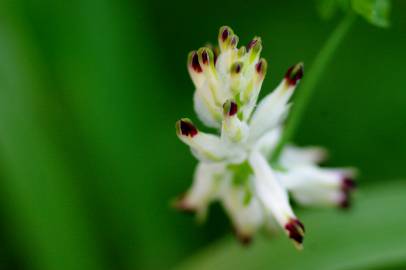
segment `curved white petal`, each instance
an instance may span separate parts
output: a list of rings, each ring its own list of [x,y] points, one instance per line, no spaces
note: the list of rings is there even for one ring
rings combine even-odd
[[[239,119],[238,114],[238,105],[234,101],[228,100],[223,106],[224,111],[223,114],[223,119],[222,124],[221,135],[222,139],[226,141],[226,142],[241,143],[247,139],[249,130],[247,124]]]
[[[238,238],[243,242],[249,242],[252,236],[258,229],[262,225],[263,221],[263,210],[259,202],[256,197],[251,197],[249,203],[245,203],[246,198],[247,194],[245,188],[241,186],[236,186],[230,183],[227,187],[223,194],[221,198],[222,203],[226,211],[231,218],[232,222],[235,227]]]
[[[266,133],[260,138],[255,142],[253,142],[253,147],[254,151],[259,151],[266,157],[270,157],[273,151],[277,145],[279,141],[280,137],[282,133],[282,129],[278,127]]]
[[[177,122],[176,126],[177,134],[180,140],[189,146],[191,150],[195,157],[201,161],[208,162],[217,162],[226,161],[230,163],[241,163],[246,157],[246,152],[242,147],[238,145],[234,145],[224,141],[219,137],[215,135],[210,134],[199,131],[197,129],[189,119],[182,119]]]
[[[285,78],[274,91],[268,95],[260,102],[255,111],[250,122],[250,129],[254,131],[250,135],[249,141],[254,141],[261,137],[265,133],[271,130],[280,124],[286,114],[289,107],[288,102],[293,93],[295,87],[287,83]]]
[[[225,169],[225,165],[220,163],[211,164],[207,163],[200,162],[197,166],[195,170],[194,178],[193,183],[191,187],[181,199],[177,202],[176,206],[181,209],[186,210],[196,211],[199,219],[204,219],[206,215],[208,206],[211,202],[217,198],[219,193],[221,189],[221,181],[227,173]]]
[[[353,176],[351,170],[343,170],[325,169],[309,165],[303,165],[305,166],[296,167],[288,170],[288,172],[284,172],[278,173],[278,177],[285,188],[289,190],[295,200],[304,205],[319,206],[337,206],[347,199],[348,191],[346,188],[346,181]]]
[[[302,248],[302,244],[304,235],[304,226],[295,216],[289,202],[287,192],[277,179],[264,157],[259,152],[253,152],[250,156],[249,161],[253,170],[255,175],[254,182],[257,196],[264,206],[270,213],[293,241],[298,248]]]
[[[298,147],[291,145],[287,145],[283,151],[280,160],[281,165],[287,168],[289,168],[297,166],[317,164],[325,160],[327,156],[327,152],[324,148],[320,147]]]
[[[195,91],[194,96],[194,108],[196,113],[199,118],[206,126],[215,128],[219,128],[221,125],[221,114],[218,108],[216,108],[214,104],[211,100],[211,94],[204,90],[205,89],[200,88]]]

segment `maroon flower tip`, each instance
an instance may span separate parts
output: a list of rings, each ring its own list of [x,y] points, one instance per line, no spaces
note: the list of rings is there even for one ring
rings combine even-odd
[[[197,52],[193,52],[191,58],[191,65],[194,71],[198,73],[201,73],[203,71],[199,63],[198,56]]]
[[[233,116],[233,115],[237,114],[238,110],[238,107],[236,103],[235,102],[231,102],[230,104],[230,108],[228,114],[229,116]]]
[[[238,37],[234,35],[231,40],[231,44],[232,46],[236,46],[238,42]]]
[[[203,64],[207,65],[209,61],[209,57],[208,53],[206,49],[205,48],[202,52],[202,60]]]
[[[256,64],[255,68],[256,66],[256,71],[259,73],[261,73],[263,65],[263,63],[264,62],[260,61]]]
[[[198,134],[198,131],[194,125],[189,121],[184,120],[180,120],[179,125],[181,134],[185,136],[188,136],[193,137]]]
[[[247,46],[247,51],[249,51],[251,49],[257,44],[258,40],[258,39],[255,38],[249,42]]]
[[[285,225],[285,229],[288,231],[289,235],[289,238],[293,239],[296,243],[301,244],[303,243],[305,229],[303,224],[297,219],[292,219]]]
[[[252,242],[252,236],[250,235],[245,234],[238,231],[238,229],[234,229],[234,233],[239,242],[244,246],[249,246]]]
[[[341,186],[343,191],[348,192],[349,192],[356,189],[357,188],[357,184],[353,179],[346,177],[342,180]]]
[[[241,65],[239,64],[238,64],[235,69],[236,74],[237,73],[240,73],[241,69]]]
[[[286,79],[289,85],[295,86],[299,80],[301,80],[303,76],[304,71],[304,67],[302,63],[299,63],[289,68],[285,75],[285,79]]]
[[[183,194],[174,200],[172,204],[172,207],[177,210],[187,214],[193,214],[195,213],[195,209],[194,209],[188,205],[187,204],[185,201],[185,198],[186,194],[187,193]]]
[[[351,199],[350,194],[345,192],[344,194],[343,192],[343,196],[339,202],[339,207],[344,210],[348,210],[351,206]]]
[[[230,117],[236,115],[238,111],[238,104],[233,101],[229,100],[225,102],[223,106],[224,112],[224,114],[230,116]]]
[[[228,28],[226,27],[225,27],[221,34],[221,38],[223,42],[226,41],[226,40],[228,37],[230,33]]]

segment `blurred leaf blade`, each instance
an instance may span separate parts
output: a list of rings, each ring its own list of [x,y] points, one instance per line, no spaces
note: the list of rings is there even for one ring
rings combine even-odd
[[[158,73],[159,59],[154,59],[154,54],[152,38],[143,17],[144,11],[141,3],[131,3],[137,7],[132,9],[127,1],[97,0],[72,1],[61,4],[52,0],[44,1],[40,4],[34,1],[23,0],[31,4],[30,15],[37,19],[36,27],[38,32],[44,31],[48,42],[43,44],[44,48],[53,50],[51,61],[54,75],[61,84],[60,92],[70,110],[87,148],[82,153],[93,159],[91,171],[97,176],[87,180],[95,186],[94,191],[104,207],[101,215],[107,229],[104,233],[110,242],[109,252],[113,253],[114,263],[124,268],[134,264],[145,269],[149,267],[156,269],[175,261],[180,248],[172,231],[168,208],[168,198],[159,196],[162,190],[155,188],[160,185],[169,185],[164,178],[155,177],[155,153],[150,150],[154,147],[159,128],[159,117],[149,119],[145,116],[156,111],[157,107],[163,108],[163,98],[155,95],[157,89],[165,89],[162,77]],[[46,13],[48,22],[45,26],[41,24],[41,13]],[[155,260],[156,253],[160,254],[161,260]]]
[[[0,106],[0,139],[2,154],[6,165],[5,177],[2,181],[3,192],[7,195],[8,202],[5,206],[9,215],[9,226],[13,227],[24,252],[28,269],[60,270],[89,270],[104,269],[102,258],[88,222],[79,193],[73,184],[73,175],[64,161],[63,155],[49,137],[49,133],[44,124],[44,110],[47,100],[41,93],[46,84],[41,80],[42,67],[29,33],[21,19],[21,15],[13,5],[1,5],[2,25],[0,32]]]
[[[380,27],[388,27],[390,24],[389,19],[391,7],[391,3],[390,0],[352,0],[351,2],[353,10],[360,15],[369,22],[374,25]]]
[[[339,11],[346,13],[350,12],[354,12],[362,17],[367,21],[373,25],[379,27],[385,28],[390,26],[390,18],[391,4],[390,0],[318,0],[316,3],[316,7],[318,12],[323,19],[330,19],[334,17]]]
[[[406,218],[402,213],[406,200],[404,193],[406,186],[406,181],[390,182],[386,185],[376,185],[361,191],[356,201],[356,208],[347,213],[339,213],[329,210],[306,212],[298,215],[304,220],[307,231],[304,251],[299,252],[282,236],[271,240],[259,239],[248,249],[239,246],[235,239],[225,239],[209,248],[178,267],[179,270],[212,269],[263,269],[267,266],[276,269],[324,269],[328,270],[363,269],[373,267],[397,264],[406,264],[406,236],[400,233],[403,229]]]

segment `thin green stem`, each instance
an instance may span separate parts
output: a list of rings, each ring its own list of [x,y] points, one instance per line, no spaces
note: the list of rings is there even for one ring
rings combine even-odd
[[[295,102],[289,117],[285,128],[281,138],[271,158],[271,162],[277,162],[284,147],[292,138],[300,121],[304,111],[311,97],[329,62],[332,58],[335,52],[344,39],[355,19],[355,15],[351,13],[344,18],[333,32],[315,59],[315,60],[309,71],[303,80],[300,91],[298,91]]]

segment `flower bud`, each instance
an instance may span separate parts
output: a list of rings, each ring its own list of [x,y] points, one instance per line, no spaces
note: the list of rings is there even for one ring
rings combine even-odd
[[[303,76],[304,70],[304,66],[302,62],[290,67],[286,73],[285,76],[286,82],[287,82],[289,86],[296,86]]]

